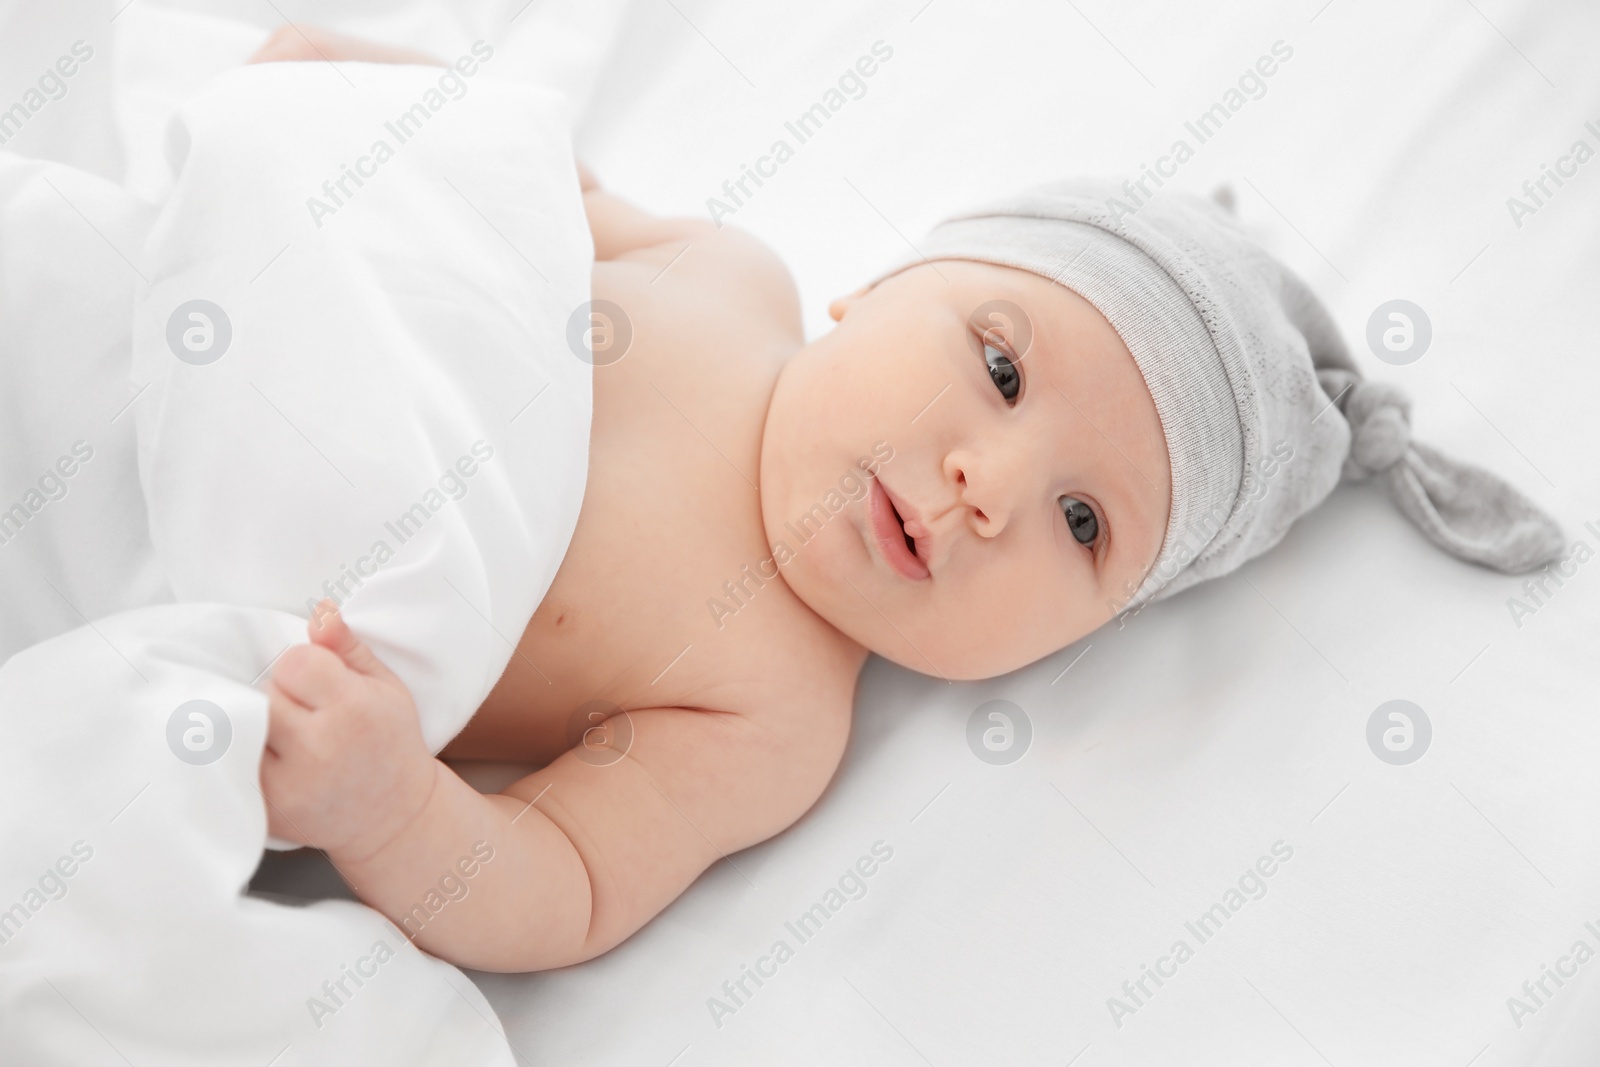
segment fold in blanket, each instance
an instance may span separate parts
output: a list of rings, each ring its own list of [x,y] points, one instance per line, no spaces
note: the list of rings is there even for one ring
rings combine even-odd
[[[138,525],[123,547],[154,579],[123,596],[127,609],[33,645],[0,667],[0,806],[10,813],[0,854],[0,1060],[31,1063],[94,1063],[111,1048],[136,1063],[511,1063],[495,1014],[464,975],[419,951],[376,911],[341,900],[296,908],[242,895],[264,847],[266,820],[256,778],[265,729],[264,677],[282,648],[303,640],[308,604],[332,594],[353,626],[411,687],[434,751],[462,727],[497,679],[559,565],[576,522],[586,477],[592,371],[565,344],[567,322],[587,298],[592,254],[562,109],[555,94],[476,77],[443,108],[429,109],[442,72],[435,68],[282,64],[231,71],[179,110],[167,141],[177,181],[158,215],[107,194],[99,224],[148,234],[119,348],[132,402],[104,468],[120,488],[80,492],[47,536],[22,537],[0,549],[67,590],[96,564],[50,552],[74,523]],[[385,123],[419,105],[430,114],[332,213],[310,210],[324,183],[386,139]],[[97,351],[21,351],[42,394]],[[66,233],[82,221],[62,207],[53,214],[65,249],[86,250]],[[37,456],[54,456],[52,439],[28,442]]]

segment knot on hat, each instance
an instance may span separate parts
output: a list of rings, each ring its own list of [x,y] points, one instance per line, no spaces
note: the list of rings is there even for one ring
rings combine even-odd
[[[1390,493],[1402,512],[1434,543],[1456,557],[1480,563],[1508,573],[1522,573],[1561,555],[1564,539],[1559,524],[1528,498],[1490,472],[1453,459],[1411,438],[1408,397],[1388,383],[1364,380],[1356,371],[1339,367],[1318,368],[1317,380],[1332,403],[1340,408],[1350,428],[1350,447],[1341,471],[1346,479],[1357,480],[1384,473]]]
[[[1366,380],[1344,369],[1327,369],[1318,372],[1319,383],[1345,416],[1351,431],[1350,449],[1344,464],[1343,474],[1347,479],[1360,480],[1389,469],[1402,459],[1411,443],[1411,433],[1409,421],[1410,400],[1403,392],[1386,382]]]

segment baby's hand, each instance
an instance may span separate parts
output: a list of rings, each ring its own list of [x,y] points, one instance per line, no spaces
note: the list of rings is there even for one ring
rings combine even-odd
[[[427,749],[414,703],[404,684],[352,632],[326,600],[307,626],[311,644],[292,647],[278,661],[269,684],[269,727],[260,772],[262,791],[268,803],[269,830],[274,836],[318,847],[353,860],[366,859],[397,837],[427,804],[439,765]]]

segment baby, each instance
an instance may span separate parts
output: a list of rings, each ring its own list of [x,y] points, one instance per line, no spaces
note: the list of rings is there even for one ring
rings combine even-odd
[[[466,967],[510,971],[560,967],[602,954],[644,925],[715,861],[791,826],[828,786],[848,739],[856,678],[869,652],[943,680],[993,678],[1056,652],[1122,613],[1229,570],[1271,547],[1341,479],[1383,473],[1401,509],[1441,548],[1508,572],[1532,568],[1561,552],[1560,528],[1502,481],[1409,440],[1406,400],[1390,388],[1360,379],[1327,313],[1300,281],[1245,238],[1220,206],[1170,193],[1131,212],[1093,182],[1053,185],[937,227],[911,262],[832,304],[833,332],[806,344],[794,284],[774,253],[749,236],[702,221],[651,218],[581,176],[594,246],[593,301],[613,311],[596,323],[590,471],[579,520],[558,574],[489,698],[441,757],[526,761],[543,767],[497,794],[481,795],[427,750],[408,691],[330,608],[310,623],[310,642],[283,655],[269,681],[270,725],[260,775],[273,835],[323,848],[356,893],[434,954]],[[285,27],[255,59],[427,63],[430,59],[322,32]],[[412,909],[430,886],[470,862],[472,894],[435,914]]]

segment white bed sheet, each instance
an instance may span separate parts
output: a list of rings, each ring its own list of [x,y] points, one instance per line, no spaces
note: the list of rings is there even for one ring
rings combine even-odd
[[[714,868],[651,925],[602,959],[556,973],[478,978],[518,1051],[534,1062],[721,1064],[1580,1064],[1600,1058],[1600,970],[1591,960],[1536,1006],[1521,989],[1583,940],[1600,950],[1595,636],[1600,633],[1600,563],[1587,563],[1518,627],[1506,604],[1522,583],[1441,556],[1371,487],[1345,487],[1268,557],[1002,680],[949,686],[873,660],[862,679],[849,755],[822,802],[795,828]],[[1573,3],[1384,4],[1359,0],[1142,6],[946,0],[774,7],[703,1],[637,5],[577,137],[602,180],[657,211],[695,213],[757,157],[879,40],[894,56],[732,216],[775,246],[796,273],[812,334],[826,329],[825,304],[904,252],[945,211],[1060,173],[1134,171],[1156,159],[1277,40],[1294,54],[1174,179],[1195,191],[1232,180],[1242,211],[1329,301],[1368,374],[1401,383],[1415,396],[1417,436],[1506,474],[1561,517],[1571,538],[1600,551],[1600,495],[1592,405],[1600,375],[1588,329],[1600,280],[1600,162],[1589,163],[1518,229],[1504,202],[1600,123],[1599,11]],[[1380,364],[1361,344],[1370,312],[1394,297],[1418,302],[1434,323],[1432,349],[1409,367]],[[980,763],[964,742],[970,713],[991,698],[1020,704],[1034,725],[1032,750],[1009,767]],[[1364,739],[1376,706],[1400,697],[1424,707],[1435,729],[1430,751],[1409,767],[1381,763]],[[1185,929],[1280,839],[1294,854],[1205,945]],[[786,928],[880,840],[894,853],[806,944]],[[1106,1002],[1183,937],[1195,955],[1118,1026]],[[796,951],[719,1026],[709,1002],[782,938]],[[1511,1016],[1512,995],[1536,1010]]]
[[[1580,1064],[1600,1054],[1600,963],[1590,961],[1518,1020],[1507,1003],[1582,940],[1600,949],[1596,758],[1600,563],[1587,562],[1518,626],[1506,606],[1522,583],[1440,556],[1370,487],[1345,487],[1265,558],[1002,680],[949,685],[873,661],[862,678],[851,748],[830,791],[798,826],[717,866],[637,936],[598,960],[554,973],[476,977],[526,1062],[638,1063],[1475,1064]],[[1234,180],[1243,211],[1324,295],[1357,349],[1373,308],[1399,296],[1425,307],[1435,328],[1431,352],[1402,368],[1360,354],[1367,373],[1403,384],[1415,398],[1418,436],[1506,474],[1562,518],[1572,538],[1600,550],[1600,501],[1592,407],[1600,377],[1588,331],[1600,272],[1600,163],[1589,162],[1517,228],[1505,203],[1600,122],[1599,11],[1574,3],[1381,4],[1373,0],[1148,5],[959,0],[812,4],[789,10],[717,0],[640,0],[611,49],[611,24],[573,19],[541,42],[568,60],[526,59],[527,77],[567,83],[591,103],[578,143],[605,182],[654,210],[695,214],[879,40],[894,57],[732,217],[777,247],[796,273],[812,333],[826,329],[826,300],[863,283],[947,210],[1060,173],[1133,171],[1155,160],[1277,40],[1295,54],[1174,179],[1191,190]],[[457,20],[355,4],[286,12],[425,46],[440,27],[538,37],[511,4],[467,5]],[[1395,697],[1422,705],[1435,727],[1431,750],[1409,767],[1379,762],[1364,739],[1371,711]],[[1033,722],[1032,748],[1009,767],[980,763],[964,740],[972,710],[992,698],[1016,702]],[[1203,946],[1185,929],[1279,840],[1294,856]],[[893,855],[806,944],[786,929],[879,842]],[[1106,1003],[1182,937],[1196,952],[1119,1027]],[[719,1025],[707,1003],[783,937],[796,953]],[[39,128],[34,151],[119,176],[127,160]],[[208,8],[270,26],[267,12],[232,3]],[[37,18],[19,6],[0,12],[0,32]],[[29,80],[5,52],[5,91]],[[86,82],[80,129],[99,123]],[[308,867],[274,888],[316,883]]]

